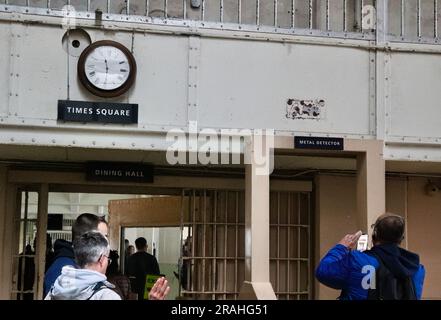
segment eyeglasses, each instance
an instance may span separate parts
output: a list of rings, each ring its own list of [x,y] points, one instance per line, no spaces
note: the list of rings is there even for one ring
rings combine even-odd
[[[108,264],[111,264],[112,260],[109,256],[103,254],[102,256],[106,257],[108,260]]]

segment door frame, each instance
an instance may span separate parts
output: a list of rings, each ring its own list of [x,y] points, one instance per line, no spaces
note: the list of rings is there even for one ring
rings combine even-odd
[[[18,203],[17,199],[22,189],[39,193],[37,224],[36,280],[36,299],[43,299],[44,266],[45,258],[47,221],[40,218],[48,215],[48,196],[50,192],[102,193],[125,194],[162,194],[181,196],[184,189],[218,189],[245,190],[245,179],[232,178],[204,177],[156,176],[154,183],[136,183],[87,181],[84,172],[67,172],[40,170],[27,170],[13,169],[7,171],[6,213],[4,222],[3,239],[14,239],[17,233],[14,219],[17,218]],[[12,269],[12,258],[15,241],[3,241],[2,249],[4,258],[2,263],[0,298],[5,299],[11,299],[13,270]],[[313,181],[275,180],[271,179],[270,186],[270,191],[286,191],[313,192]]]

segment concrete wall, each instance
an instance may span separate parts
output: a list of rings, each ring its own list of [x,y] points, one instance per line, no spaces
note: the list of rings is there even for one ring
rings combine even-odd
[[[410,250],[419,253],[423,264],[425,265],[426,271],[425,287],[423,293],[424,298],[431,299],[441,299],[441,216],[440,212],[441,204],[441,193],[439,192],[431,196],[426,194],[425,189],[428,179],[426,178],[409,178],[408,189],[408,245]],[[441,187],[440,180],[435,178],[433,181]]]
[[[426,276],[423,294],[423,299],[441,299],[441,235],[439,231],[441,227],[441,217],[439,213],[441,205],[441,192],[437,192],[431,196],[427,194],[425,188],[429,179],[425,178],[408,177],[410,178],[388,178],[386,185],[386,201],[387,211],[402,215],[407,217],[407,233],[403,246],[419,254],[422,263],[426,269]],[[320,258],[346,234],[355,232],[356,228],[355,201],[355,178],[338,176],[320,175],[317,179],[316,229],[316,251],[319,256],[316,260],[316,265]],[[326,287],[316,282],[316,299],[335,299],[340,295],[338,291]],[[433,182],[441,187],[441,180],[434,178]]]
[[[329,249],[339,242],[344,235],[355,232],[357,227],[356,201],[356,183],[355,178],[338,176],[319,175],[316,179],[316,184],[317,188],[316,193],[316,236],[315,240],[316,248],[316,265]],[[324,286],[315,280],[315,295],[317,299],[337,299],[339,292]]]

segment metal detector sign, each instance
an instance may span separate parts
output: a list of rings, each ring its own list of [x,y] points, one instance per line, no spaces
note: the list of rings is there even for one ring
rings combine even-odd
[[[306,149],[327,150],[344,150],[344,138],[316,137],[307,137],[295,136],[295,149]]]
[[[57,119],[59,120],[77,122],[92,122],[105,123],[128,124],[134,124],[138,123],[138,104],[115,103],[103,102],[71,101],[73,100],[58,100],[58,114]]]
[[[126,182],[130,182],[149,183],[153,182],[153,166],[151,165],[134,163],[118,163],[96,162],[88,162],[86,166],[86,179],[93,181],[105,181]]]

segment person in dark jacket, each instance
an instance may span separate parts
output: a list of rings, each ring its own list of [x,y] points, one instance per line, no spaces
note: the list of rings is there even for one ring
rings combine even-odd
[[[57,239],[54,244],[54,259],[52,263],[45,274],[44,281],[44,295],[45,297],[54,284],[56,279],[61,275],[62,268],[65,266],[72,266],[76,267],[74,252],[72,247],[72,243],[68,241],[60,239]],[[102,233],[107,239],[108,233],[108,226],[104,218],[88,213],[83,213],[76,219],[72,227],[72,236],[73,242],[83,234],[87,232],[96,230]]]
[[[106,272],[107,280],[115,286],[114,291],[119,294],[122,300],[136,300],[132,297],[137,296],[132,293],[131,286],[129,278],[121,273],[118,262],[119,258],[119,253],[115,250],[110,250],[109,256],[111,260],[107,268]]]
[[[336,289],[341,290],[340,300],[366,300],[368,297],[368,288],[365,284],[367,274],[366,270],[371,266],[377,270],[380,265],[378,258],[380,258],[384,265],[395,277],[399,278],[405,276],[411,277],[415,290],[416,298],[421,299],[425,274],[424,266],[420,264],[418,255],[398,246],[404,238],[405,223],[404,219],[400,216],[392,214],[384,214],[378,218],[373,227],[374,228],[372,237],[373,247],[371,250],[363,252],[353,250],[357,243],[358,239],[362,233],[360,231],[355,234],[347,235],[323,257],[318,266],[316,272],[317,279],[326,286]]]
[[[138,294],[138,300],[144,300],[144,292],[146,281],[146,275],[160,275],[160,271],[158,263],[155,257],[147,252],[147,242],[145,238],[141,237],[135,240],[135,244],[137,252],[129,257],[128,268],[128,274],[133,280],[132,285],[133,291]]]

